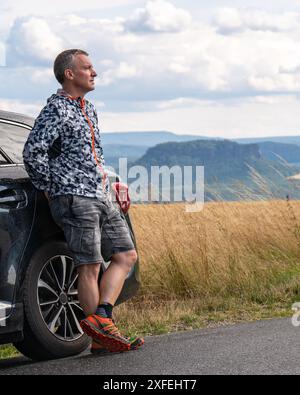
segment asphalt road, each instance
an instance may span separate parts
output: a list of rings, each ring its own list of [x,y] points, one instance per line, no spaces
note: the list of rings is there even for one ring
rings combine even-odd
[[[299,344],[300,328],[293,327],[290,319],[278,319],[237,325],[234,326],[184,332],[146,338],[146,343],[142,349],[120,354],[108,354],[100,356],[92,356],[88,351],[75,357],[52,361],[35,363],[23,357],[6,360],[0,360],[0,375],[10,375],[14,374],[25,375],[47,374],[62,375],[86,375],[90,374],[103,375],[189,375],[194,374],[198,375],[219,374],[233,375],[266,374],[300,374],[300,348]]]

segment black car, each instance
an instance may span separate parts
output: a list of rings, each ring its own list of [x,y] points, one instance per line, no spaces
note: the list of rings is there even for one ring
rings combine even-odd
[[[62,231],[53,220],[44,194],[32,185],[22,162],[22,151],[29,132],[33,125],[34,120],[29,117],[9,112],[0,111],[0,344],[11,343],[23,354],[35,360],[41,360],[71,356],[80,353],[88,347],[90,340],[82,331],[79,322],[84,316],[78,300],[77,285],[77,274]],[[135,239],[128,211],[130,199],[120,199],[120,191],[124,191],[117,175],[108,171],[112,187],[112,200],[126,221],[135,245]],[[135,295],[139,286],[139,265],[138,260],[126,280],[117,304],[121,303]],[[99,280],[109,264],[108,260],[101,269]]]

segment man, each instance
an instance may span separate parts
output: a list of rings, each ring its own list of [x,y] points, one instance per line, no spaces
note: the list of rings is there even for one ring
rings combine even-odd
[[[54,63],[54,73],[62,88],[52,95],[38,117],[25,145],[23,155],[25,167],[36,189],[43,190],[49,202],[51,213],[56,223],[63,229],[65,237],[74,259],[74,264],[78,271],[78,289],[79,301],[87,318],[80,323],[84,332],[93,338],[92,352],[107,350],[111,352],[126,351],[140,347],[144,342],[142,338],[129,339],[120,333],[112,318],[113,307],[122,289],[125,279],[138,258],[128,230],[119,212],[114,207],[109,196],[109,181],[103,167],[105,163],[102,149],[96,109],[84,96],[95,89],[95,77],[97,76],[87,52],[81,50],[73,49],[59,53]],[[111,260],[111,264],[103,275],[98,287],[98,278],[102,255]]]

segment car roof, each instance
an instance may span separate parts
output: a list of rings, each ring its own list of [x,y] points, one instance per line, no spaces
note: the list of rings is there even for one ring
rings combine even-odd
[[[0,119],[6,120],[8,121],[12,121],[27,125],[31,127],[33,127],[34,123],[34,118],[31,117],[23,114],[15,113],[13,112],[0,110]]]

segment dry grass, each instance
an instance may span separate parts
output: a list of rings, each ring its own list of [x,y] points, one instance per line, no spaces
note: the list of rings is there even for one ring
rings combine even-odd
[[[133,206],[131,213],[137,240],[141,263],[141,271],[142,285],[141,296],[169,299],[175,298],[229,296],[244,297],[246,301],[264,299],[268,296],[277,298],[285,279],[294,279],[300,276],[299,260],[300,256],[300,201],[263,201],[261,202],[251,202],[207,203],[201,213],[185,213],[185,205],[161,205]]]
[[[148,333],[165,332],[177,327],[184,329],[184,321],[194,323],[193,327],[205,326],[210,317],[214,317],[212,321],[225,320],[233,321],[262,318],[291,314],[290,305],[300,297],[300,201],[288,201],[271,200],[254,202],[218,202],[205,204],[203,211],[198,213],[186,213],[184,204],[156,205],[134,205],[131,210],[131,216],[135,231],[140,259],[141,276],[142,286],[138,297],[117,310],[118,318],[125,326]],[[145,324],[142,329],[139,321]]]

